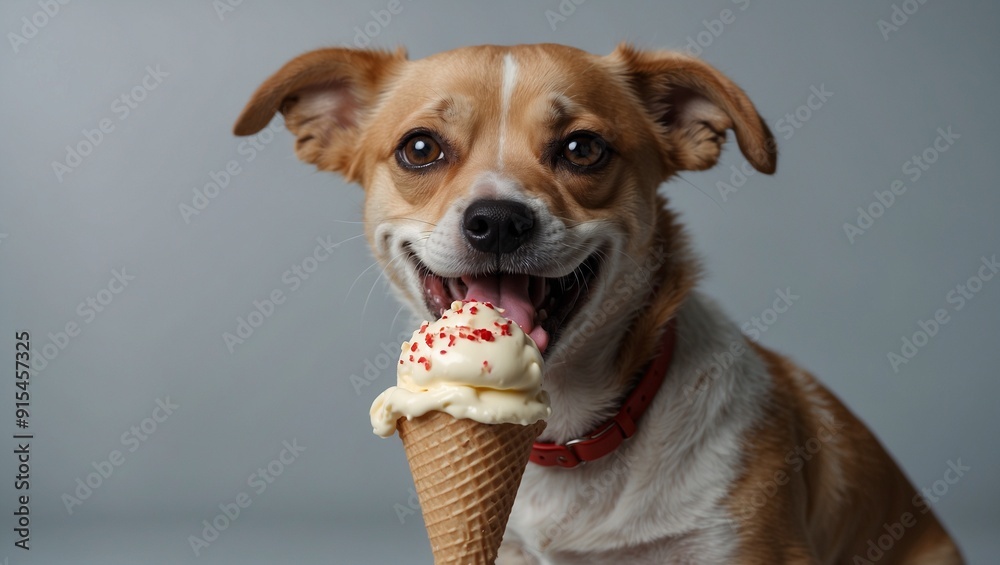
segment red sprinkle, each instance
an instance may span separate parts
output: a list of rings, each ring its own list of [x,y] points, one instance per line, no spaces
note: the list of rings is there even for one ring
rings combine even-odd
[[[511,336],[512,334],[510,331],[510,324],[508,321],[508,323],[501,325],[501,336]]]
[[[447,351],[442,349],[439,353],[442,354],[442,355],[447,353]]]
[[[425,335],[425,342],[427,343],[428,347],[433,347],[434,335],[429,333]]]
[[[425,332],[428,327],[428,322],[427,324],[426,322],[422,324],[419,329],[419,333],[425,333]]]
[[[456,341],[456,336],[452,335],[450,336],[449,337],[449,341],[448,346],[454,346],[454,345]]]
[[[425,370],[430,370],[430,365],[431,367],[430,361],[424,357],[420,357],[417,361],[417,363],[422,363],[424,366]]]
[[[494,306],[489,302],[485,302],[484,305],[489,308],[492,309],[494,309]]]
[[[446,337],[446,333],[444,332],[440,332],[439,337],[442,338]]]
[[[480,339],[484,341],[489,342],[494,341],[494,337],[491,331],[487,329],[477,329],[473,330],[473,334]]]
[[[478,313],[478,309],[474,306],[471,306],[469,310],[471,315],[472,314],[474,315]]]
[[[410,351],[411,349],[411,352],[416,352],[418,348],[418,344],[415,342],[411,345]]]
[[[409,361],[412,362],[414,362],[414,356],[412,355],[409,356]]]
[[[404,363],[403,359],[402,361],[401,359],[399,362],[400,365],[403,365]]]

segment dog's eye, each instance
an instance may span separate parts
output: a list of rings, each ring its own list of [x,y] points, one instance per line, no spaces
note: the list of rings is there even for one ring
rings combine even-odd
[[[607,144],[601,137],[589,132],[578,132],[573,134],[565,140],[562,151],[562,157],[570,163],[580,168],[590,168],[602,163],[608,152]]]
[[[417,133],[407,138],[397,151],[397,157],[402,165],[409,168],[420,168],[428,166],[444,158],[444,153],[439,142],[431,136],[425,133]]]

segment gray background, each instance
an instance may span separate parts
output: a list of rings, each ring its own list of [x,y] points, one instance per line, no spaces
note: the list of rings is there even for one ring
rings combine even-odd
[[[554,28],[544,12],[559,10],[558,0],[483,3],[405,0],[386,26],[369,23],[389,2],[244,2],[222,16],[206,1],[69,3],[16,52],[7,42],[0,50],[0,107],[4,117],[0,159],[0,398],[4,454],[0,459],[0,559],[10,563],[431,563],[419,515],[405,515],[412,484],[399,441],[372,436],[366,411],[377,392],[393,382],[392,369],[374,372],[374,383],[356,390],[350,382],[412,323],[390,296],[359,233],[361,190],[295,161],[290,137],[283,129],[251,159],[228,132],[254,87],[289,58],[316,47],[351,44],[364,25],[379,32],[372,45],[409,47],[412,59],[465,44],[559,42],[606,54],[622,39],[650,48],[682,48],[702,33],[703,56],[743,86],[771,126],[807,101],[812,86],[834,93],[788,139],[776,129],[782,150],[777,176],[754,175],[724,200],[717,187],[743,159],[731,144],[714,170],[674,180],[661,188],[684,217],[708,270],[705,287],[740,324],[762,314],[786,286],[801,298],[769,327],[762,340],[812,369],[873,428],[919,486],[930,487],[957,460],[972,469],[933,504],[975,563],[996,562],[1000,467],[997,363],[1000,280],[991,281],[959,312],[945,300],[949,290],[976,274],[981,257],[999,253],[997,172],[997,3],[929,0],[886,40],[876,23],[892,15],[892,2],[585,2]],[[31,552],[13,548],[13,333],[29,329],[36,356],[69,321],[83,328],[32,380]],[[852,245],[842,228],[898,177],[909,189]],[[886,359],[940,307],[950,311],[950,321],[896,374]],[[288,297],[232,354],[221,337],[276,288]],[[197,559],[187,542],[243,491],[253,502]],[[233,159],[241,171],[200,214],[185,222],[178,208]],[[105,117],[116,127],[61,183],[51,168]],[[61,500],[117,448],[125,461],[70,515]],[[281,274],[311,254],[318,236],[345,242],[293,293]],[[949,125],[960,138],[914,183],[900,168]],[[246,478],[278,456],[284,440],[307,448],[259,495]],[[120,441],[165,398],[180,406],[132,453]],[[136,278],[87,324],[77,305],[105,289],[115,268]],[[112,108],[115,99],[140,84],[149,65],[169,74],[123,120]],[[16,34],[40,7],[30,1],[0,4],[0,31]],[[716,38],[706,30],[725,8],[736,17]]]

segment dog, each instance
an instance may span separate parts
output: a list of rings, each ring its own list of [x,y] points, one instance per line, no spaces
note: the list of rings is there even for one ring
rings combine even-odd
[[[674,52],[639,50],[624,43],[605,57],[558,44],[466,47],[411,61],[404,50],[322,49],[292,59],[259,87],[235,123],[235,135],[254,135],[280,111],[301,160],[363,185],[365,236],[399,297],[419,315],[434,319],[455,299],[491,300],[535,340],[546,361],[544,380],[553,413],[522,479],[497,562],[507,564],[821,563],[962,564],[961,553],[933,512],[871,432],[814,377],[784,357],[751,341],[696,287],[700,268],[684,230],[657,187],[680,172],[704,170],[716,165],[730,129],[749,164],[766,175],[776,171],[777,153],[773,135],[745,93],[722,73],[698,59]]]

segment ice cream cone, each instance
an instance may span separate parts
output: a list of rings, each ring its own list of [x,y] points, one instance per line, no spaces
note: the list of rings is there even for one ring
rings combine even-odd
[[[486,424],[470,419],[457,419],[446,413],[435,411],[411,420],[401,417],[397,427],[405,448],[417,492],[436,565],[446,564],[465,565],[491,565],[495,562],[514,500],[535,439],[546,426],[543,420],[527,426],[510,423]]]

